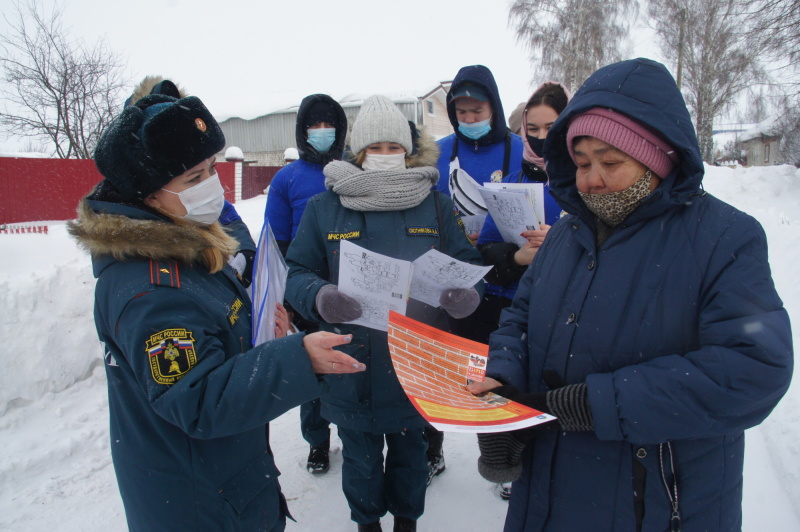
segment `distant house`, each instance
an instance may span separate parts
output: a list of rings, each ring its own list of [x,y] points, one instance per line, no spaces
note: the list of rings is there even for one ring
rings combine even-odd
[[[780,142],[782,135],[777,130],[774,116],[757,124],[740,135],[739,140],[742,149],[746,154],[746,166],[764,166],[787,163],[786,159],[780,150]]]
[[[289,147],[296,147],[295,136],[295,127],[299,105],[298,101],[298,105],[266,114],[250,120],[233,117],[219,123],[226,137],[226,149],[234,145],[242,150],[245,164],[264,166],[283,166],[283,151]],[[438,139],[454,133],[446,112],[446,95],[452,82],[441,82],[431,90],[396,94],[387,94],[394,102],[409,121],[413,121],[418,127],[424,127],[434,138]],[[350,127],[360,109],[363,102],[369,95],[359,94],[350,94],[338,99],[345,112]]]

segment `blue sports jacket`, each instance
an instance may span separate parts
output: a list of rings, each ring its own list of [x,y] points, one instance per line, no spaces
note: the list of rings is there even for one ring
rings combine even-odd
[[[447,97],[448,116],[455,132],[439,141],[440,153],[437,166],[440,176],[437,188],[440,192],[449,195],[449,169],[455,146],[461,168],[478,182],[483,183],[492,181],[499,182],[504,177],[520,168],[523,150],[522,139],[508,130],[496,83],[490,70],[483,65],[473,65],[461,68],[454,79]],[[475,83],[487,89],[493,110],[491,122],[492,128],[487,135],[477,140],[470,139],[458,131],[458,123],[452,97],[464,83]]]

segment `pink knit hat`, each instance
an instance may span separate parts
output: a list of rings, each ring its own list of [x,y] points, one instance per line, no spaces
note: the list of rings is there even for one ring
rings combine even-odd
[[[573,141],[576,137],[589,136],[599,139],[613,146],[629,155],[644,165],[662,178],[666,178],[680,160],[676,151],[665,141],[638,122],[622,114],[606,108],[595,107],[575,117],[569,125],[567,135],[567,144],[571,158],[575,161]]]

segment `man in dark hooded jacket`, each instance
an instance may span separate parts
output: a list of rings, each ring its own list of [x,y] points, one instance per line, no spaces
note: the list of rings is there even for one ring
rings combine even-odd
[[[277,172],[270,185],[265,213],[265,223],[269,223],[279,248],[284,256],[295,236],[308,199],[325,191],[323,168],[328,163],[342,158],[347,130],[347,120],[343,109],[333,98],[324,94],[312,94],[303,99],[298,110],[296,125],[296,141],[300,159],[284,167]],[[307,470],[314,474],[326,473],[329,468],[329,422],[321,416],[319,399],[301,406],[301,430],[304,438],[310,446]],[[318,324],[304,319],[295,313],[294,320],[301,331],[312,332],[318,329]]]
[[[440,155],[437,165],[440,177],[437,189],[451,197],[462,215],[486,214],[485,204],[476,191],[475,187],[487,182],[498,182],[521,166],[523,148],[522,139],[511,132],[507,126],[496,83],[490,70],[482,64],[462,67],[453,81],[447,96],[447,106],[448,116],[455,132],[439,141]]]
[[[491,337],[486,382],[469,388],[477,394],[500,382],[507,385],[495,391],[555,415],[558,421],[511,434],[524,449],[505,525],[506,532],[643,531],[728,532],[741,531],[744,431],[762,422],[785,393],[791,380],[793,361],[790,322],[771,278],[765,233],[756,220],[702,190],[704,168],[691,117],[672,77],[664,66],[645,58],[608,65],[590,76],[549,131],[543,150],[553,195],[567,213],[552,229],[522,280],[511,308],[504,310],[499,328]],[[620,190],[606,190],[621,168],[634,162],[644,169],[634,174],[635,183]],[[497,447],[481,446],[494,454],[480,457],[479,468],[513,469],[496,455]],[[509,457],[520,451],[509,444]]]
[[[448,115],[455,132],[439,141],[440,151],[437,167],[440,177],[437,188],[440,192],[450,195],[461,216],[484,215],[488,212],[477,188],[487,182],[501,182],[504,177],[520,168],[522,162],[523,146],[521,137],[510,132],[506,122],[496,83],[490,70],[482,65],[472,65],[461,68],[454,79],[446,98]],[[450,325],[453,333],[483,343],[487,341],[482,317],[488,302],[484,299],[478,309],[465,319],[451,321]],[[442,450],[443,434],[430,427],[426,431],[429,441],[428,457],[430,473],[429,482],[446,468]],[[473,243],[477,243],[479,231],[468,235]]]

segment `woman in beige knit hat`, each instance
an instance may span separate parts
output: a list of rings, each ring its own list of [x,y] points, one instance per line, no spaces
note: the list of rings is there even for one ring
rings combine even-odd
[[[413,531],[423,511],[428,471],[426,455],[425,420],[418,414],[401,388],[391,363],[386,332],[348,323],[359,318],[364,310],[359,302],[337,290],[341,239],[346,239],[373,252],[411,261],[433,248],[464,262],[480,263],[480,255],[466,237],[450,198],[430,191],[440,178],[435,166],[439,147],[423,130],[415,142],[417,131],[390,99],[374,95],[365,101],[353,125],[350,145],[354,161],[333,161],[324,168],[327,191],[309,200],[295,238],[286,257],[290,268],[285,297],[305,318],[319,321],[322,329],[353,335],[353,342],[342,349],[368,367],[361,377],[324,379],[331,389],[322,399],[322,416],[337,425],[343,446],[342,485],[358,531],[381,531],[380,518],[388,512],[394,515],[394,531]],[[482,283],[472,288],[444,290],[437,308],[409,299],[406,315],[431,325],[446,329],[449,315],[458,318],[469,315],[477,306],[483,291]]]

